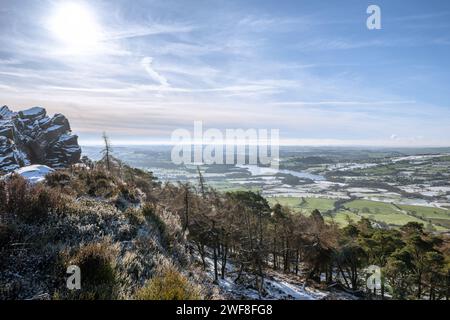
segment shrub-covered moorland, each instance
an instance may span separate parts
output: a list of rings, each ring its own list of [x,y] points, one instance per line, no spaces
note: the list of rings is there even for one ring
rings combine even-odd
[[[234,282],[255,290],[262,299],[265,295],[268,271],[301,277],[305,284],[327,290],[333,287],[363,298],[428,299],[448,299],[450,292],[450,245],[448,237],[426,232],[421,224],[411,222],[399,229],[383,229],[366,219],[356,222],[350,221],[344,229],[332,222],[326,222],[319,211],[315,210],[308,216],[292,213],[289,208],[276,204],[271,206],[260,194],[248,191],[221,193],[205,185],[199,171],[199,185],[160,183],[151,173],[130,167],[113,158],[112,163],[103,161],[74,166],[48,174],[45,183],[31,184],[18,175],[12,175],[0,181],[0,299],[211,299],[228,296],[218,285],[222,279],[231,276]],[[67,290],[66,285],[66,268],[70,265],[80,266],[82,277],[82,290]],[[382,273],[382,285],[378,289],[368,290],[366,285],[367,269],[370,265],[380,266]]]

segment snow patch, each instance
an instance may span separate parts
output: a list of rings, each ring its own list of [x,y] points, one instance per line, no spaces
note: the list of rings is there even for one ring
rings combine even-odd
[[[26,110],[22,111],[21,110],[21,115],[22,114],[27,117],[34,116],[41,114],[45,112],[45,109],[41,107],[33,107]]]
[[[42,182],[45,180],[45,176],[50,173],[55,171],[55,170],[47,166],[43,165],[33,165],[29,166],[23,167],[14,171],[15,173],[20,175],[25,178],[25,179],[31,183],[37,183]]]

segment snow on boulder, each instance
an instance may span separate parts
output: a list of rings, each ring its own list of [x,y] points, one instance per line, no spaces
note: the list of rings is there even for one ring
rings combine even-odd
[[[45,176],[50,173],[55,171],[55,170],[47,166],[43,165],[33,165],[29,166],[23,167],[14,171],[14,173],[21,175],[24,178],[31,183],[37,183],[42,182],[45,180]]]
[[[6,118],[10,118],[16,114],[12,111],[5,105],[5,106],[0,107],[0,119]]]
[[[31,119],[38,117],[45,117],[46,113],[46,111],[44,108],[40,107],[33,107],[23,111],[19,111],[19,114],[20,118]]]
[[[64,168],[80,161],[81,149],[78,143],[78,137],[72,133],[68,119],[63,114],[56,114],[52,117],[47,116],[46,110],[41,107],[35,107],[25,110],[17,112],[12,111],[6,106],[0,107],[0,173],[9,173],[21,167],[27,166],[31,164],[42,164],[54,168]]]

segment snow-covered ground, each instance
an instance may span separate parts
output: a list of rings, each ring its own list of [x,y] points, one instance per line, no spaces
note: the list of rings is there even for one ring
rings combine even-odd
[[[238,274],[238,269],[229,259],[227,263],[225,276],[223,280],[220,273],[221,267],[220,258],[218,262],[219,276],[219,286],[224,293],[232,298],[239,299],[272,300],[317,300],[322,299],[328,295],[328,292],[318,290],[312,287],[304,286],[304,284],[298,276],[285,274],[273,271],[266,271],[266,275],[264,281],[264,295],[260,296],[256,288],[252,285],[251,281],[245,281],[242,283],[236,283],[236,279]],[[212,258],[206,256],[207,273],[213,282],[214,279],[214,264]],[[247,273],[243,272],[240,279],[248,279],[252,278]],[[197,261],[201,262],[199,256]]]
[[[438,154],[420,155],[407,156],[394,158],[391,161],[395,163],[395,162],[404,161],[415,161],[417,164],[417,161],[425,160],[429,159],[436,158],[448,155],[450,155],[446,153],[442,153],[444,154]]]
[[[330,165],[326,168],[329,170],[346,171],[351,171],[357,169],[364,169],[374,167],[380,165],[379,163],[341,163],[337,164]]]
[[[33,165],[29,166],[23,167],[14,171],[14,173],[16,173],[20,175],[25,178],[25,179],[31,183],[37,183],[42,182],[45,180],[45,176],[50,173],[54,171],[54,169],[44,165]]]

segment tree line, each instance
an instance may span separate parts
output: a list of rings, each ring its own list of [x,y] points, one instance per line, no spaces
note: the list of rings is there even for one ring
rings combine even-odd
[[[313,282],[326,286],[339,286],[344,290],[366,297],[377,298],[448,300],[450,293],[450,244],[448,236],[426,232],[422,224],[411,222],[398,229],[379,228],[365,217],[358,222],[349,221],[347,227],[341,228],[334,222],[326,222],[319,210],[314,210],[308,217],[278,204],[271,206],[261,194],[250,191],[238,191],[221,193],[206,185],[199,170],[199,187],[188,183],[176,185],[168,183],[161,186],[157,195],[153,197],[153,205],[165,207],[178,214],[182,222],[184,232],[200,257],[205,269],[211,261],[215,284],[229,275],[238,283],[245,273],[260,295],[264,296],[264,283],[268,269],[304,276],[306,282]],[[381,267],[381,288],[367,290],[366,280],[369,275],[367,268],[372,265]],[[234,268],[229,270],[231,260]]]

